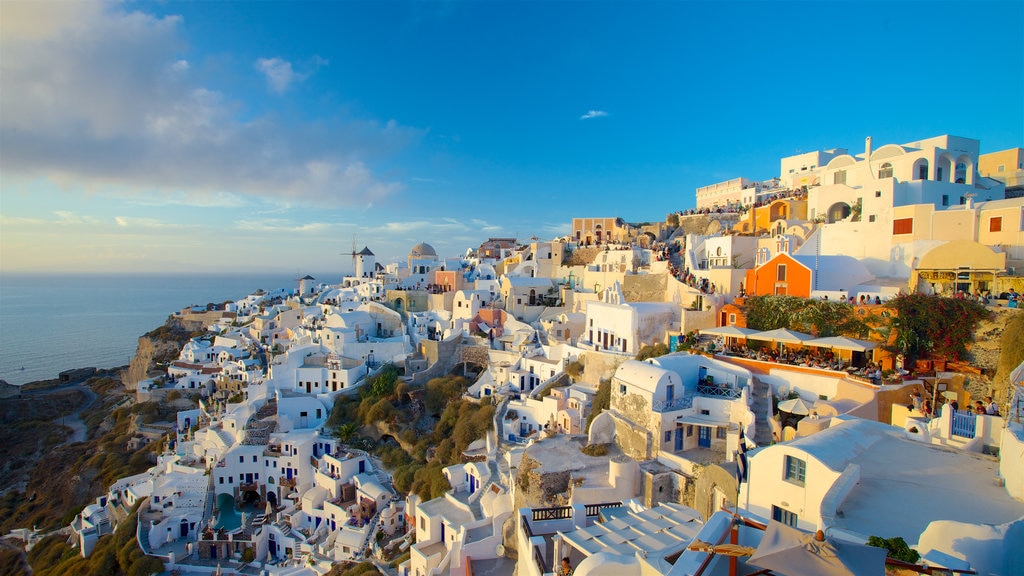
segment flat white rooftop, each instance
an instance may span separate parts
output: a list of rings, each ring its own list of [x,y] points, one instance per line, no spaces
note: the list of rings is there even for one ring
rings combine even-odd
[[[1001,524],[1024,517],[1024,503],[1013,499],[1005,489],[994,482],[998,469],[998,460],[989,456],[921,443],[901,437],[902,431],[879,423],[871,422],[865,424],[849,422],[839,428],[853,427],[859,432],[881,437],[851,460],[862,467],[860,480],[840,506],[842,517],[836,517],[834,526],[863,535],[876,535],[884,537],[901,536],[909,540],[921,534],[933,520],[949,520],[977,524]]]

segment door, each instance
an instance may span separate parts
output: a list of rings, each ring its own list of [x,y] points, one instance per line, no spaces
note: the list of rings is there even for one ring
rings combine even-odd
[[[475,492],[476,486],[476,480],[474,476],[470,475],[469,478],[469,493],[472,494]]]
[[[711,442],[711,427],[703,426],[698,426],[699,434],[699,439],[698,443],[699,447],[706,448],[710,448]]]
[[[187,519],[182,519],[180,526],[180,537],[185,539],[188,535],[189,531],[189,523]]]
[[[675,451],[681,451],[683,447],[683,427],[677,427],[675,431]]]

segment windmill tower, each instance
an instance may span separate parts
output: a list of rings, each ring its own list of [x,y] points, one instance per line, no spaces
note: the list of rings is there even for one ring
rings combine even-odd
[[[375,254],[366,247],[358,251],[357,237],[353,235],[352,251],[347,253],[342,253],[343,256],[352,256],[352,275],[357,278],[373,278],[375,274]]]
[[[375,255],[368,247],[364,247],[356,256],[355,263],[355,275],[360,278],[372,278],[375,273]]]

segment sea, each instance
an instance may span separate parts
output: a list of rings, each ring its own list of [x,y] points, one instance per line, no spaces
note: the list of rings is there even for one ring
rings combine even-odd
[[[15,385],[55,378],[63,371],[83,367],[112,368],[128,365],[135,352],[138,338],[163,324],[169,315],[187,306],[237,300],[258,290],[297,289],[296,275],[279,273],[222,275],[140,274],[47,274],[2,272],[0,276],[0,379]],[[339,283],[342,273],[320,275],[312,274],[319,282]]]

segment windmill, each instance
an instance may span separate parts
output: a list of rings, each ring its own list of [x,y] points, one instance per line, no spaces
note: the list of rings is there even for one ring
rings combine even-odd
[[[351,275],[356,275],[357,259],[358,255],[359,255],[357,243],[357,238],[356,234],[352,234],[352,245],[351,252],[347,253],[341,253],[342,256],[351,256]]]

